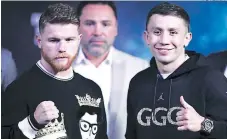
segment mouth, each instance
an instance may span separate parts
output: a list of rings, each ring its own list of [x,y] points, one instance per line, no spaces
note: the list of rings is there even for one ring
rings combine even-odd
[[[175,49],[173,48],[160,48],[156,47],[154,48],[160,51],[169,51]]]
[[[59,60],[68,59],[68,57],[64,56],[59,56],[61,57],[57,57],[54,59]]]
[[[171,50],[175,49],[173,48],[165,48],[155,47],[155,48],[159,54],[165,56],[169,54],[170,51],[171,53]]]
[[[106,42],[102,41],[91,41],[91,44],[104,44]]]

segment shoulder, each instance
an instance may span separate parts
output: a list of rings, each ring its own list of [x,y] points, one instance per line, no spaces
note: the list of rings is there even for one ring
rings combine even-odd
[[[212,53],[209,55],[207,57],[208,62],[213,63],[211,64],[216,64],[221,62],[224,61],[225,61],[226,64],[227,62],[226,63],[227,55],[227,51],[222,51],[220,52]]]
[[[98,83],[97,85],[94,81],[83,76],[78,73],[74,72],[75,79],[76,77],[81,86],[84,86],[85,88],[89,88],[93,90],[95,89],[96,91],[100,91],[101,90],[99,86],[98,87]]]
[[[2,66],[8,67],[10,65],[8,64],[12,64],[14,62],[13,59],[12,54],[9,50],[5,49],[2,49],[1,51],[1,55],[2,61],[1,59],[2,63]]]
[[[8,49],[2,48],[1,53],[2,56],[5,57],[12,57],[12,54]]]
[[[125,61],[130,62],[137,65],[140,64],[140,65],[144,65],[148,66],[149,62],[148,61],[138,57],[133,56],[125,52],[118,50],[115,48],[114,47],[113,52],[114,58],[116,58],[120,60],[124,60]]]
[[[210,53],[212,54],[208,55],[208,58],[212,59],[215,58],[213,59],[218,58],[224,57],[227,58],[227,50],[225,51],[218,52],[214,53]]]
[[[149,68],[151,67],[147,68],[141,71],[136,74],[135,75],[131,80],[130,82],[130,86],[132,83],[134,87],[134,83],[137,87],[139,84],[142,84],[146,81],[148,80],[151,81],[149,80],[157,78],[155,77],[154,77],[152,73],[150,71],[151,69]]]
[[[219,71],[209,67],[207,68],[205,68],[200,72],[205,74],[204,77],[205,82],[212,83],[210,82],[215,82],[219,83],[218,81],[222,80],[223,81],[227,83],[227,80],[223,73]]]
[[[32,81],[33,77],[32,76],[36,75],[31,73],[33,73],[32,70],[33,69],[30,69],[24,72],[15,79],[12,83],[13,84],[11,84],[8,86],[17,87],[18,85],[19,88],[23,88],[23,86],[27,86],[28,84],[32,83],[33,79]]]
[[[18,97],[18,99],[27,95],[28,95],[29,89],[31,92],[32,88],[31,85],[35,82],[33,77],[32,77],[33,75],[31,73],[31,69],[27,71],[26,71],[17,77],[12,83],[8,85],[3,95],[5,96],[3,97],[9,97],[9,98],[13,96],[16,97]]]
[[[39,73],[43,71],[40,71],[38,67],[37,67],[35,63],[31,68],[26,70],[21,74],[13,81],[13,85],[16,86],[18,86],[21,88],[24,88],[19,86],[27,86],[30,84],[33,84],[38,78],[39,80],[40,75]]]
[[[224,88],[222,89],[226,88],[227,90],[227,79],[221,71],[213,69],[214,68],[207,66],[205,66],[200,68],[193,72],[196,73],[193,76],[195,80],[200,81],[202,86],[200,87],[204,88],[203,87],[212,89],[217,88],[215,89],[220,88]]]

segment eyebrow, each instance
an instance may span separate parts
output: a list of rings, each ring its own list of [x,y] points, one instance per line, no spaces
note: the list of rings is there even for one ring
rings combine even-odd
[[[96,23],[97,21],[91,19],[87,19],[83,22],[85,23],[89,22]],[[101,22],[109,23],[113,23],[112,22],[111,20],[101,20]]]
[[[49,37],[48,40],[60,40],[60,38],[54,37]]]
[[[64,39],[76,39],[76,37],[67,37]]]
[[[48,40],[62,40],[60,38],[56,37],[52,37],[48,38]],[[76,39],[76,37],[65,37],[67,38],[63,38],[66,39]]]
[[[151,30],[164,30],[162,28],[158,27],[152,27]],[[168,31],[179,30],[179,28],[168,28]]]
[[[178,31],[180,29],[178,28],[170,28],[167,30],[172,31]]]
[[[152,27],[150,28],[153,32],[153,30],[164,30],[162,28],[158,27]]]

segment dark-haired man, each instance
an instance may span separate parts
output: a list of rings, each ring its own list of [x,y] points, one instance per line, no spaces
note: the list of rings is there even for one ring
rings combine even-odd
[[[81,108],[81,104],[85,105],[88,107],[95,107],[100,108],[102,120],[97,124],[96,139],[107,139],[106,132],[106,118],[103,99],[101,90],[97,84],[92,81],[81,76],[73,71],[71,64],[76,56],[79,44],[81,39],[81,35],[78,30],[79,24],[75,9],[66,4],[57,3],[49,6],[42,14],[39,21],[40,34],[37,38],[38,45],[41,51],[41,58],[30,70],[26,72],[6,88],[6,93],[2,97],[2,139],[34,139],[81,139],[82,137],[80,131],[78,114]]]
[[[117,36],[118,32],[118,25],[117,10],[114,1],[83,1],[78,4],[77,11],[80,21],[79,31],[82,35],[78,57],[76,58],[73,66],[75,71],[80,74],[87,78],[91,79],[99,85],[101,89],[103,94],[108,126],[107,127],[107,132],[110,139],[125,139],[126,123],[127,111],[126,107],[127,93],[128,88],[130,79],[137,73],[142,70],[148,67],[148,62],[139,58],[130,55],[124,52],[117,50],[114,46],[115,37]]]
[[[205,57],[197,53],[190,51],[185,51],[185,47],[188,45],[192,38],[192,35],[190,31],[190,20],[186,11],[182,8],[176,5],[164,2],[151,9],[147,17],[146,29],[144,33],[144,38],[149,46],[154,57],[150,60],[150,67],[145,70],[140,72],[135,76],[131,80],[128,93],[128,103],[127,107],[128,113],[127,124],[126,139],[165,139],[169,138],[174,139],[199,139],[203,138],[222,139],[227,139],[227,83],[225,77],[219,72],[213,70],[203,63],[206,61]]]

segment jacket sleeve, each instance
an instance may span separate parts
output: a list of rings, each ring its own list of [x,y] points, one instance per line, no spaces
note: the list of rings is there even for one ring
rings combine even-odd
[[[206,105],[206,116],[212,120],[213,120],[214,124],[214,127],[210,134],[204,136],[208,136],[208,138],[223,139],[227,139],[227,80],[224,76],[223,73],[217,71],[213,71],[208,73],[205,79],[205,86],[206,102],[205,107]]]
[[[133,97],[132,94],[133,96],[132,91],[133,91],[132,88],[133,85],[132,82],[133,79],[132,79],[129,85],[128,93],[127,102],[127,124],[125,138],[128,139],[136,139],[136,120],[137,122],[135,114],[133,110],[132,101],[133,103],[132,98]]]
[[[14,84],[9,85],[4,94],[2,94],[2,116],[1,114],[2,122],[2,139],[22,139],[33,138],[33,135],[34,137],[36,131],[32,127],[32,125],[30,121],[30,118],[27,104],[26,104],[24,92],[22,90],[23,86],[19,86],[15,84],[15,82],[12,83]]]

